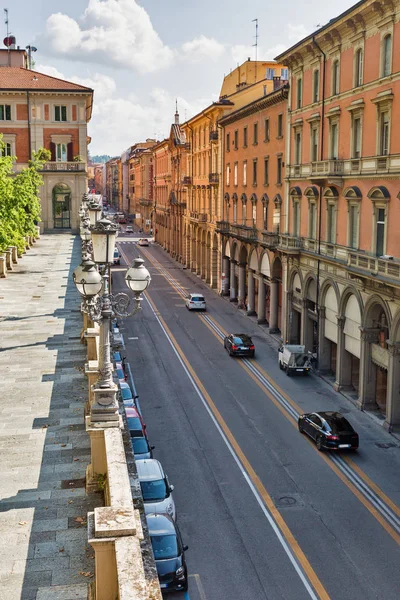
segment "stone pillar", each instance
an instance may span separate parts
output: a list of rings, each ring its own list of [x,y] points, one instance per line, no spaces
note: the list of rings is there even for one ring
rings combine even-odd
[[[261,324],[266,323],[266,305],[265,307],[266,299],[266,287],[262,276],[260,275],[258,279],[258,296],[257,319],[257,323]]]
[[[361,344],[360,367],[359,397],[358,404],[361,409],[366,410],[374,410],[377,408],[376,399],[376,371],[377,367],[372,363],[371,356],[371,343],[378,343],[380,330],[379,328],[367,328],[361,327]]]
[[[326,311],[325,307],[319,307],[319,316],[318,339],[318,370],[322,372],[326,372],[330,370],[331,363],[330,348],[330,342],[325,336],[325,325]]]
[[[278,322],[278,313],[279,291],[279,283],[275,280],[271,280],[270,285],[270,319],[269,326],[270,324],[269,333],[279,333]]]
[[[9,246],[9,250],[11,250],[12,256],[12,260],[13,264],[17,264],[18,262],[18,255],[17,246]]]
[[[300,341],[301,344],[306,346],[306,351],[307,349],[307,332],[306,327],[307,329],[308,313],[308,308],[309,304],[307,298],[302,298],[301,324],[301,328]]]
[[[246,288],[245,284],[246,278],[246,264],[244,263],[239,263],[239,280],[238,301],[241,302],[245,302],[246,292]]]
[[[282,335],[282,339],[286,342],[290,340],[291,332],[292,309],[293,291],[289,291],[284,293],[283,297],[282,320],[283,324]]]
[[[12,257],[12,253],[9,247],[5,252],[4,254],[6,259],[6,266],[7,270],[11,271],[13,270]]]
[[[98,491],[99,486],[98,481],[98,476],[103,475],[107,473],[107,459],[104,433],[104,429],[91,427],[90,419],[90,415],[85,416],[86,430],[90,438],[91,452],[91,463],[87,466],[86,473],[86,489],[87,493]]]
[[[344,330],[346,317],[342,316],[337,316],[338,326],[338,334],[337,355],[337,359],[336,380],[333,388],[337,391],[348,390],[351,388],[351,363],[346,355],[345,346],[345,335]]]
[[[222,295],[225,296],[229,296],[230,284],[230,261],[228,257],[224,256],[222,260]]]
[[[85,331],[84,336],[86,340],[87,348],[87,357],[88,361],[93,361],[97,360],[98,355],[97,348],[97,343],[98,343],[97,339],[99,336],[99,331],[97,327],[93,328],[89,328]]]
[[[0,278],[6,278],[7,276],[6,258],[5,255],[0,255]]]
[[[230,302],[235,302],[237,299],[237,295],[235,287],[235,261],[231,258],[230,265]]]
[[[400,428],[400,342],[393,342],[389,341],[388,345],[389,355],[389,363],[387,385],[387,397],[386,418],[384,426],[390,432],[394,430],[398,431]]]
[[[249,269],[248,272],[248,298],[247,315],[251,316],[256,315],[255,308],[255,292],[254,277],[254,273],[253,271]]]

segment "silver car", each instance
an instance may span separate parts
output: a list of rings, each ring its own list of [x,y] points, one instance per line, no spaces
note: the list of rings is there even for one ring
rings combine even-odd
[[[186,302],[186,306],[188,310],[201,310],[205,311],[206,309],[206,302],[204,296],[201,294],[191,293],[187,299]]]
[[[144,459],[136,462],[136,466],[144,502],[145,513],[165,513],[169,515],[175,520],[176,518],[176,511],[172,493],[174,486],[169,484],[168,479],[163,470],[161,463],[155,459]]]

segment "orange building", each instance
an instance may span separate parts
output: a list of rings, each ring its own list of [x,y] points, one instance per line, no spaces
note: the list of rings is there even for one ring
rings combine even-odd
[[[154,200],[154,159],[152,149],[155,145],[156,141],[152,139],[147,139],[146,142],[138,143],[132,146],[129,155],[128,165],[129,181],[129,213],[139,215],[136,218],[136,224],[140,226],[144,231],[149,232],[152,226],[152,215]]]
[[[400,426],[400,262],[400,238],[397,231],[400,218],[400,139],[396,132],[400,125],[400,4],[366,0],[359,3],[276,58],[290,68],[291,93],[289,100],[287,125],[286,176],[282,227],[279,246],[283,259],[284,313],[283,336],[295,343],[304,343],[308,349],[317,353],[320,371],[331,372],[337,389],[352,394],[360,408],[381,412],[388,428]]]

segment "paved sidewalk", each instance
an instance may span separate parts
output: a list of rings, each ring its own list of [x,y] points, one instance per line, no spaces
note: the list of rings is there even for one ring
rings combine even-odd
[[[87,544],[86,513],[103,502],[100,494],[86,496],[84,485],[85,470],[90,458],[90,443],[84,428],[83,413],[87,392],[87,382],[83,372],[86,348],[79,342],[82,319],[79,309],[79,298],[72,280],[72,271],[80,261],[80,239],[68,234],[42,235],[5,280],[0,278],[0,379],[2,392],[0,407],[0,600],[86,600],[94,569],[93,551]]]

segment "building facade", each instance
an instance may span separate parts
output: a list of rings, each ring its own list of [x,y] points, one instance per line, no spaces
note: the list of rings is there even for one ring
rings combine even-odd
[[[79,231],[79,208],[82,196],[87,190],[87,124],[91,117],[94,91],[86,87],[48,76],[26,68],[27,60],[26,52],[22,50],[0,50],[0,131],[3,135],[6,154],[17,157],[13,167],[18,171],[27,166],[33,152],[43,147],[51,152],[51,160],[45,164],[42,172],[43,184],[39,192],[41,203],[41,228],[46,231],[61,229]],[[9,51],[12,57],[9,62]]]
[[[359,3],[278,57],[290,68],[291,90],[288,109],[287,134],[285,220],[279,247],[282,254],[285,303],[283,337],[295,343],[304,343],[309,350],[317,353],[320,371],[331,372],[337,390],[346,390],[353,395],[360,407],[380,415],[389,429],[400,426],[400,242],[397,230],[400,214],[400,138],[395,134],[400,124],[400,7],[398,2],[389,3],[366,0]]]

